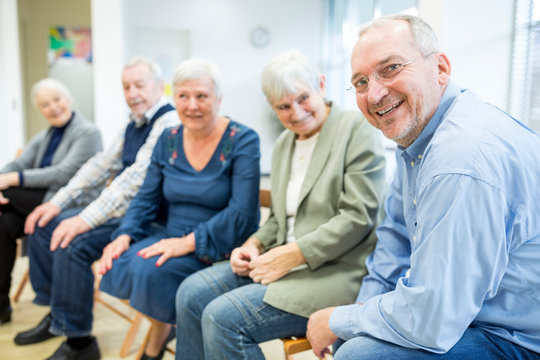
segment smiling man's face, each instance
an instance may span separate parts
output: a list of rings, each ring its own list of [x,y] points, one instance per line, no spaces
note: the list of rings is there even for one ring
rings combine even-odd
[[[424,57],[419,49],[415,45],[412,33],[407,22],[398,20],[371,28],[360,37],[353,51],[351,60],[352,74],[352,83],[355,84],[358,78],[365,76],[369,78],[369,86],[365,93],[357,94],[357,105],[371,124],[382,131],[385,136],[405,147],[409,146],[420,134],[433,115],[439,104],[443,91],[447,84],[449,72],[449,64],[444,54],[437,53]],[[393,64],[402,64],[413,61],[406,66],[393,78],[381,83],[373,74]],[[441,69],[441,61],[448,66],[448,74],[444,66]]]

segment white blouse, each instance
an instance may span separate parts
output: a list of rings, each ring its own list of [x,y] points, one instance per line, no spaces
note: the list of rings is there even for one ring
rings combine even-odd
[[[320,133],[318,133],[305,140],[295,140],[295,145],[292,157],[290,175],[287,188],[286,201],[287,229],[287,243],[295,242],[294,230],[295,218],[298,206],[300,193],[311,158]]]

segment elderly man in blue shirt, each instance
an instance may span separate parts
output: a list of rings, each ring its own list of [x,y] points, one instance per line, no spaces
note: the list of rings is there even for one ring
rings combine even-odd
[[[358,106],[371,124],[397,143],[397,171],[385,204],[386,218],[377,230],[378,244],[367,260],[369,275],[365,277],[356,304],[320,310],[310,317],[307,334],[316,355],[320,356],[329,351],[327,347],[339,338],[334,360],[408,358],[421,359],[435,357],[443,359],[540,359],[540,187],[538,181],[540,170],[540,137],[533,131],[497,108],[482,101],[470,91],[461,89],[450,80],[451,67],[446,55],[440,52],[433,30],[419,17],[397,15],[376,20],[362,30],[352,55],[352,83],[355,88]]]

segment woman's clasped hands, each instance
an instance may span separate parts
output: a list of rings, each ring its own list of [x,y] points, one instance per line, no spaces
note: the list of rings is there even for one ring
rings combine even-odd
[[[240,247],[234,249],[231,255],[230,261],[233,272],[240,276],[249,276],[254,282],[266,285],[271,283],[283,277],[292,269],[306,262],[297,244],[291,243],[273,248],[266,252],[261,254],[263,247],[259,240],[254,238],[250,238]]]

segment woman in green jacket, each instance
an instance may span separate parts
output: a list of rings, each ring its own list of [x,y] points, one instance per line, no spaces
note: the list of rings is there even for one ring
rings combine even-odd
[[[184,281],[177,292],[177,359],[265,359],[257,343],[288,336],[304,336],[309,315],[322,308],[353,302],[366,271],[364,261],[375,245],[374,230],[379,216],[385,181],[384,151],[379,135],[358,112],[344,111],[335,104],[325,100],[325,79],[304,55],[294,50],[279,55],[269,63],[262,74],[262,87],[268,101],[285,129],[277,141],[272,158],[271,187],[272,206],[267,222],[241,246],[232,252],[230,262],[216,265],[194,274]]]

